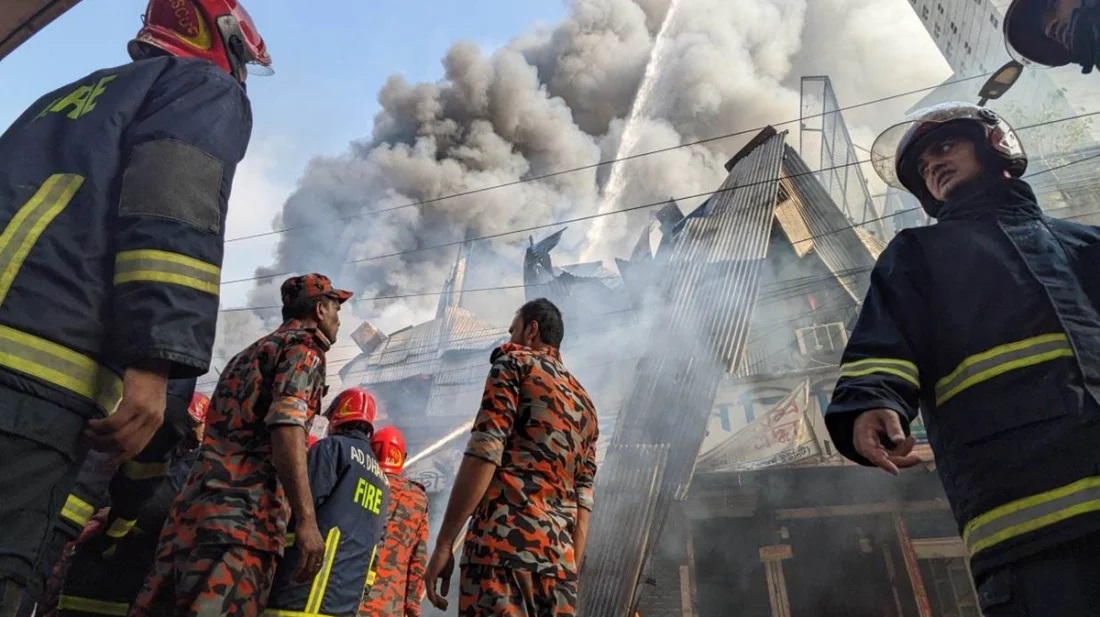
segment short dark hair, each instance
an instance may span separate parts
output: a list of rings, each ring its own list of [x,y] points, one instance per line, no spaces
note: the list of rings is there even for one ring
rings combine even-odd
[[[518,311],[523,327],[533,321],[539,325],[540,339],[543,343],[555,347],[559,347],[564,337],[564,326],[561,312],[555,304],[545,298],[539,298],[523,304]]]
[[[284,322],[294,319],[305,319],[313,317],[318,304],[326,299],[326,296],[314,296],[312,297],[307,297],[282,307],[282,317]]]

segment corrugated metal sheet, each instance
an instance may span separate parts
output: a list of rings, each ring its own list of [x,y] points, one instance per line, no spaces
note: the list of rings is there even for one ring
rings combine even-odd
[[[852,224],[836,205],[795,150],[787,146],[784,153],[783,170],[793,190],[791,201],[799,211],[808,228],[817,254],[839,281],[856,301],[862,301],[869,281],[869,272],[876,259]]]
[[[658,497],[670,447],[665,445],[610,445],[607,458],[618,462],[614,467],[604,467],[597,476],[596,497],[598,505],[592,515],[589,533],[591,538],[615,538],[619,542],[606,544],[590,544],[584,567],[577,614],[586,616],[607,615],[628,615],[634,600],[634,592],[642,575],[644,547],[652,545],[651,539],[656,533]]]
[[[675,232],[651,263],[649,281],[665,306],[659,327],[650,334],[650,347],[639,364],[628,400],[619,416],[614,441],[600,470],[600,487],[638,470],[637,448],[648,446],[667,447],[668,460],[655,492],[638,491],[628,500],[631,508],[644,509],[648,522],[644,530],[624,521],[592,529],[585,583],[609,598],[581,610],[586,617],[626,617],[634,601],[638,578],[650,551],[649,534],[659,534],[673,499],[685,497],[716,392],[723,377],[741,360],[773,224],[785,135],[768,127],[726,165],[731,172],[721,187],[705,204],[678,223]],[[598,496],[597,510],[611,508]]]
[[[787,195],[787,199],[781,201],[776,208],[776,219],[795,251],[799,258],[804,257],[814,248],[812,235],[799,210],[797,203]]]

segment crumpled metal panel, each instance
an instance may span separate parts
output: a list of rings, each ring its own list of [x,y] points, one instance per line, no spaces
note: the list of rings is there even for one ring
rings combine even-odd
[[[798,211],[810,232],[810,240],[821,259],[856,302],[861,302],[869,284],[869,272],[875,261],[875,254],[852,224],[831,198],[795,150],[787,146],[784,153],[783,170],[794,189],[791,201]]]
[[[629,398],[619,415],[614,441],[600,469],[600,486],[648,466],[634,458],[641,447],[667,448],[667,462],[654,491],[637,491],[629,504],[646,515],[645,531],[637,529],[635,522],[594,527],[590,534],[591,563],[586,567],[584,587],[600,580],[600,593],[609,594],[610,601],[594,603],[580,614],[590,617],[627,617],[636,597],[638,578],[651,552],[650,534],[660,533],[673,501],[686,495],[719,383],[742,359],[773,223],[786,133],[768,127],[726,165],[730,173],[718,191],[699,208],[679,222],[652,262],[632,273],[629,282],[649,287],[663,306],[659,326],[649,333],[650,346],[638,367]],[[597,494],[596,512],[606,506]]]
[[[507,328],[490,324],[482,320],[469,310],[459,307],[447,307],[440,318],[392,333],[384,344],[369,355],[363,354],[347,364],[341,372],[342,379],[367,385],[394,382],[420,375],[436,375],[442,369],[441,358],[447,354],[481,350],[486,354],[483,361],[472,363],[487,368],[489,349],[507,338]]]
[[[656,531],[655,520],[659,503],[657,498],[668,458],[669,444],[655,445],[612,445],[608,447],[608,457],[617,461],[617,465],[598,471],[595,494],[596,506],[591,516],[589,538],[614,538],[614,542],[590,542],[581,574],[577,614],[588,616],[629,616],[635,590],[640,580],[644,564],[643,553],[638,547],[648,548]]]

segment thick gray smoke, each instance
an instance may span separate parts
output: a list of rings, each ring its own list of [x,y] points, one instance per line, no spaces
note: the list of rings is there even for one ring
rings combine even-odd
[[[604,196],[611,165],[377,214],[369,213],[587,165],[614,157],[679,144],[792,119],[798,116],[798,78],[804,74],[830,74],[843,104],[930,84],[944,76],[944,65],[904,0],[746,0],[734,3],[717,0],[680,0],[666,23],[669,0],[575,0],[568,18],[551,29],[525,34],[488,57],[472,43],[457,42],[443,60],[444,78],[436,83],[411,84],[398,75],[391,78],[378,96],[381,106],[371,135],[356,142],[348,154],[314,159],[283,209],[276,226],[304,228],[283,235],[272,265],[257,274],[323,270],[360,295],[354,312],[388,330],[431,318],[437,299],[431,296],[375,301],[371,297],[437,292],[450,270],[456,249],[417,249],[639,204],[712,190],[723,178],[722,164],[748,137],[725,139],[626,162],[620,194]],[[631,216],[612,216],[571,226],[562,248],[600,258],[625,254],[650,209]],[[514,234],[495,241],[502,256],[498,284],[519,283],[521,251],[528,234]],[[522,295],[518,292],[467,296],[488,319],[503,319]],[[905,105],[875,106],[855,119],[877,129]],[[279,277],[272,277],[252,292],[252,304],[276,304]],[[650,60],[656,65],[654,90],[628,119]],[[635,122],[635,142],[620,153],[626,123]],[[667,39],[659,58],[651,57],[663,23]],[[856,127],[857,137],[872,135]],[[236,350],[219,348],[220,356]]]

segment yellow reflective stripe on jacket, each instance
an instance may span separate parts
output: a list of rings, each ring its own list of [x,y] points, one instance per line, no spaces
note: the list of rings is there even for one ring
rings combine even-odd
[[[325,543],[325,551],[321,569],[315,577],[305,607],[305,612],[309,614],[316,614],[320,611],[331,573],[340,538],[339,528],[334,527],[328,531]]]
[[[169,469],[169,464],[165,462],[153,462],[147,463],[132,461],[128,461],[122,466],[121,471],[124,477],[133,480],[144,480],[162,477],[168,473]]]
[[[365,587],[372,587],[376,579],[376,561],[378,545],[376,544],[372,552],[372,553],[365,582]]]
[[[122,380],[118,375],[86,356],[50,341],[4,326],[0,325],[0,366],[31,376],[69,391],[98,405],[109,415],[115,411],[122,397]]]
[[[963,536],[972,556],[997,544],[1083,514],[1100,511],[1100,477],[1089,477],[1065,486],[1005,504],[973,519],[964,528]]]
[[[25,374],[69,391],[95,403],[107,413],[113,413],[121,397],[122,383],[120,378],[88,357],[45,339],[0,325],[0,366]],[[74,174],[52,174],[15,214],[0,235],[0,304],[4,301],[30,252],[48,226],[69,204],[84,182],[84,177]]]
[[[131,282],[144,282],[165,283],[178,285],[215,295],[219,295],[221,270],[218,266],[178,253],[149,249],[120,251],[116,256],[115,265],[114,285],[118,285]]]
[[[74,494],[69,494],[60,512],[61,517],[75,524],[82,529],[87,524],[95,514],[94,507]]]
[[[120,518],[113,521],[106,532],[107,536],[114,539],[122,538],[132,530],[136,524],[136,520],[129,520]]]
[[[49,177],[36,192],[15,214],[8,224],[0,234],[0,263],[3,269],[0,273],[0,304],[5,299],[27,256],[46,228],[65,208],[84,182],[84,177],[73,174],[54,174]]]
[[[967,357],[949,374],[936,383],[936,401],[938,407],[968,388],[1014,370],[1065,357],[1072,357],[1074,353],[1065,334],[1046,334],[995,347],[987,351]]]
[[[108,601],[90,598],[67,595],[62,594],[59,598],[58,607],[63,610],[69,610],[87,613],[124,617],[128,614],[129,606],[127,603]]]
[[[918,388],[920,387],[919,372],[915,364],[906,360],[885,358],[869,358],[842,364],[840,368],[840,376],[850,378],[864,376],[872,374],[890,374],[903,379]]]
[[[310,613],[303,611],[297,611],[281,609],[273,609],[269,608],[264,610],[263,616],[268,617],[330,617],[332,616],[320,613]]]

